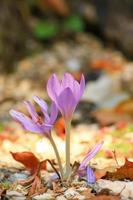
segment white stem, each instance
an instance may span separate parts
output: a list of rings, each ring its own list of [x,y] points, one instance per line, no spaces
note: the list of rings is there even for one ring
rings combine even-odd
[[[65,129],[66,143],[66,167],[65,178],[67,179],[68,178],[71,171],[70,162],[70,132],[71,124],[71,120],[67,120],[69,121],[65,121]]]
[[[63,178],[63,174],[64,176],[63,169],[61,161],[58,150],[54,141],[52,137],[53,136],[49,136],[49,139],[53,147],[57,160],[59,167],[61,178],[62,180]]]

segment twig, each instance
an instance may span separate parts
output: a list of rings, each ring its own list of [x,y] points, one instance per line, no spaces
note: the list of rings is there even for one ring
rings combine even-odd
[[[61,177],[59,173],[55,167],[54,166],[52,162],[48,159],[46,159],[47,163],[48,161],[49,163],[58,176],[61,181]]]

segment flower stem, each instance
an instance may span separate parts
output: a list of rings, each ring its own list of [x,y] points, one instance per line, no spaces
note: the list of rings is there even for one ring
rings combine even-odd
[[[51,135],[50,134],[49,139],[53,147],[57,160],[58,163],[61,176],[61,179],[63,179],[63,169],[61,161],[58,150],[54,141]]]
[[[67,179],[68,178],[71,171],[70,162],[70,132],[71,124],[71,120],[67,120],[66,122],[65,120],[65,128],[66,142],[66,167],[65,178]]]

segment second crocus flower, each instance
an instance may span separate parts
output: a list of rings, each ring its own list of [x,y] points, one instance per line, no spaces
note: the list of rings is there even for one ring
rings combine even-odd
[[[14,110],[10,110],[10,114],[13,118],[16,121],[20,123],[25,130],[41,134],[47,137],[51,143],[55,152],[55,153],[59,166],[61,178],[63,178],[63,170],[62,166],[61,161],[58,150],[51,134],[51,130],[53,127],[55,120],[57,119],[58,111],[56,104],[53,101],[52,103],[50,111],[50,116],[48,112],[48,107],[46,102],[42,99],[37,96],[34,96],[33,98],[34,100],[39,106],[42,113],[42,116],[39,116],[35,109],[35,108],[31,102],[27,101],[24,102],[28,111],[30,115],[30,117],[18,111]]]

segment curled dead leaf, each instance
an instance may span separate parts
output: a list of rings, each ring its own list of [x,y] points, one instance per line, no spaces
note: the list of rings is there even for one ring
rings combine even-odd
[[[115,172],[111,173],[112,172],[107,172],[105,176],[102,178],[105,178],[111,180],[122,180],[126,179],[133,180],[133,162],[129,161],[127,160],[129,159],[125,159],[125,164],[119,168],[117,168],[117,170]]]
[[[93,197],[88,200],[120,200],[120,197],[119,196],[109,195],[100,195]]]
[[[26,152],[27,151],[23,152],[15,152],[17,153],[10,152],[14,159],[24,165],[27,169],[31,171],[32,174],[34,174],[37,170],[39,166],[39,161],[37,157],[31,152]]]

